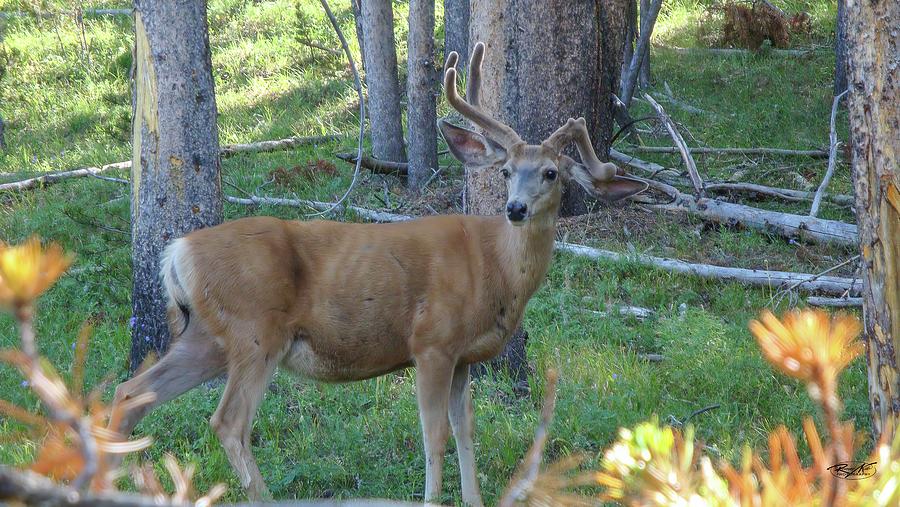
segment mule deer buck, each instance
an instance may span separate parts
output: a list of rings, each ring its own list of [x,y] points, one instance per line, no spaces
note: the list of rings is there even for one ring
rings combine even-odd
[[[596,196],[614,201],[643,191],[647,184],[617,174],[616,166],[597,160],[583,119],[569,121],[540,145],[526,145],[511,128],[489,117],[479,108],[477,96],[484,45],[478,43],[471,58],[468,102],[457,95],[455,64],[458,57],[451,53],[445,80],[447,99],[455,109],[485,131],[483,135],[441,121],[440,127],[454,155],[465,164],[496,167],[507,181],[508,197],[506,216],[439,216],[392,224],[358,224],[324,221],[302,222],[263,217],[244,218],[195,232],[173,242],[162,255],[161,274],[167,295],[170,326],[174,339],[171,349],[156,365],[116,388],[115,404],[154,391],[157,400],[125,414],[119,430],[128,435],[147,412],[211,378],[227,373],[227,384],[211,424],[241,482],[251,498],[269,495],[250,448],[251,423],[277,365],[303,376],[328,383],[366,379],[414,366],[426,465],[425,501],[435,501],[441,494],[443,459],[450,427],[457,444],[463,501],[474,506],[483,505],[475,467],[469,365],[498,355],[519,323],[527,302],[544,278],[551,258],[563,183],[573,178]],[[559,152],[573,140],[583,160],[580,164]]]

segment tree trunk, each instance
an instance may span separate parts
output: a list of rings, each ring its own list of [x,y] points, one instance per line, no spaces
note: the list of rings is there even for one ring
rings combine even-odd
[[[644,53],[641,57],[641,64],[638,79],[639,86],[644,89],[649,88],[651,76],[650,75],[650,60],[651,46],[648,39],[648,42],[644,49]],[[654,28],[655,22],[653,24],[645,25],[646,22],[645,17],[651,15],[650,10],[651,9],[650,0],[640,0],[640,14],[641,22],[640,24],[642,31],[645,26],[649,26],[650,33],[652,34],[652,29]]]
[[[132,200],[131,204],[133,255],[133,305],[131,369],[138,367],[150,350],[162,355],[168,346],[169,336],[159,272],[159,257],[166,244],[192,230],[217,224],[222,221],[222,201],[215,99],[206,16],[206,1],[176,3],[136,0],[134,15],[135,44],[134,49]]]
[[[637,6],[637,0],[626,0],[625,37],[623,59],[622,74],[626,73],[634,53],[637,36],[637,28],[639,24],[637,20],[638,15]]]
[[[539,143],[570,118],[584,116],[599,156],[605,158],[610,147],[613,117],[612,93],[617,90],[622,63],[625,35],[626,0],[509,0],[472,0],[470,18],[470,42],[483,41],[487,47],[483,67],[481,105],[486,111],[510,125],[528,143]],[[505,205],[505,183],[495,170],[466,167],[466,210],[473,214],[498,214]],[[497,360],[500,364],[507,364],[518,379],[524,378],[526,332],[520,328]],[[564,194],[562,214],[571,215],[587,212],[587,194],[577,185],[570,185]]]
[[[361,0],[365,54],[366,83],[368,91],[368,104],[373,155],[378,159],[399,162],[406,162],[401,119],[400,92],[393,28],[393,17],[391,0]]]
[[[452,51],[459,53],[459,62],[457,66],[459,70],[464,71],[468,61],[470,9],[469,0],[444,0],[444,55],[448,54]]]
[[[861,256],[864,273],[863,309],[866,340],[870,399],[874,437],[893,438],[900,412],[900,363],[896,354],[900,349],[900,99],[900,65],[896,64],[900,56],[900,33],[897,29],[897,21],[900,17],[900,4],[895,0],[846,0],[846,9],[849,81],[850,85],[849,106],[852,147],[852,163]]]
[[[408,184],[411,190],[418,191],[438,168],[436,112],[436,84],[437,72],[434,61],[435,46],[434,42],[435,0],[410,0],[409,9],[407,108],[407,127],[409,135],[409,151]]]
[[[835,67],[834,88],[833,92],[835,96],[846,90],[848,85],[847,78],[847,41],[846,26],[847,22],[846,17],[846,0],[837,0],[837,14],[835,36]]]
[[[354,17],[354,21],[356,36],[358,42],[359,48],[361,67],[364,73],[365,69],[365,48],[363,30],[363,21],[361,9],[361,0],[351,0],[351,6]]]

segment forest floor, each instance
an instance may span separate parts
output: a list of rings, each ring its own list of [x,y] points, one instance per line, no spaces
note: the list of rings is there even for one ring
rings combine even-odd
[[[782,423],[799,433],[803,415],[815,412],[803,386],[774,372],[762,358],[746,324],[764,308],[772,308],[775,291],[672,274],[631,263],[595,262],[557,253],[547,280],[528,307],[524,325],[530,331],[531,395],[519,396],[501,375],[475,381],[476,440],[481,482],[488,503],[498,496],[530,443],[538,415],[543,371],[552,366],[562,372],[556,418],[549,447],[550,458],[578,451],[594,461],[620,428],[653,417],[669,422],[683,421],[693,411],[716,403],[720,407],[692,418],[699,438],[725,460],[739,461],[744,444],[763,445],[770,430]],[[353,168],[333,155],[354,150],[357,102],[345,61],[301,43],[308,39],[338,48],[317,1],[210,0],[209,19],[221,144],[343,132],[346,139],[288,152],[236,156],[222,161],[226,193],[237,194],[236,187],[261,195],[333,200],[348,186]],[[86,51],[82,51],[81,31],[70,16],[0,18],[0,116],[5,120],[7,149],[0,152],[0,184],[35,174],[130,159],[131,22],[128,17],[85,17]],[[812,15],[812,31],[796,44],[813,50],[799,58],[764,51],[755,55],[723,56],[675,51],[675,47],[709,46],[722,15],[692,0],[665,3],[652,53],[654,84],[649,90],[682,125],[690,146],[827,149],[834,60],[829,47],[835,7],[825,0],[774,2],[792,13],[803,8]],[[347,385],[319,385],[278,372],[257,416],[253,444],[263,474],[276,498],[339,496],[417,499],[424,487],[424,470],[414,392],[413,371]],[[27,192],[0,194],[0,240],[16,244],[33,234],[58,242],[78,257],[73,268],[42,300],[37,324],[41,350],[58,370],[68,371],[78,330],[86,320],[95,327],[86,372],[87,385],[101,385],[105,396],[128,375],[131,305],[129,194],[127,186],[86,177]],[[563,221],[560,238],[622,252],[638,252],[722,265],[818,273],[855,255],[848,249],[795,242],[758,232],[708,225],[696,219],[630,206],[599,207],[590,215]],[[197,389],[151,414],[136,430],[158,442],[142,456],[158,463],[163,452],[199,465],[196,482],[201,491],[219,481],[230,484],[230,499],[241,498],[240,488],[208,423],[223,388],[215,384]],[[364,173],[350,200],[356,205],[413,214],[442,213],[459,210],[462,172],[458,163],[445,156],[446,169],[420,199],[408,196],[400,178]],[[825,171],[825,160],[796,157],[697,156],[698,167],[706,177],[814,190]],[[865,364],[858,358],[841,379],[846,418],[868,429]],[[23,427],[0,415],[0,464],[28,464],[37,444],[16,434]],[[0,373],[0,397],[35,411],[40,405],[11,368]],[[302,219],[304,210],[225,205],[227,219],[256,214]],[[650,319],[599,316],[597,312],[621,304],[653,309]],[[459,503],[458,472],[451,444],[447,462],[445,501]],[[841,157],[830,191],[851,194],[848,161]],[[0,348],[17,345],[13,320],[0,315]],[[808,203],[747,202],[753,206],[807,213]],[[822,217],[853,221],[852,210],[825,204]],[[347,0],[334,4],[347,35],[354,34]],[[405,4],[395,2],[397,41],[405,41]],[[663,99],[666,82],[676,99],[704,111],[690,114]],[[639,154],[642,158],[682,170],[678,156]],[[35,2],[0,0],[0,12],[27,9]],[[643,135],[647,144],[671,145],[667,135]],[[839,138],[847,139],[847,113],[838,115]],[[663,354],[665,361],[651,363],[639,358],[642,353]],[[124,7],[126,3],[85,1],[85,6]],[[633,115],[649,113],[648,104],[637,102]],[[616,148],[630,154],[630,145],[621,141]]]

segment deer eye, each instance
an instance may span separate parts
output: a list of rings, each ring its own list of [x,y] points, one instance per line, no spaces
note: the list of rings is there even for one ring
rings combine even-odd
[[[500,174],[506,179],[508,179],[510,176],[510,171],[505,167],[500,169]]]
[[[544,178],[549,181],[554,181],[556,178],[558,174],[557,170],[553,169],[549,169],[544,172]]]

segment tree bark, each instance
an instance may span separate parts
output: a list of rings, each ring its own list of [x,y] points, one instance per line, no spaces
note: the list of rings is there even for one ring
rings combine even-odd
[[[637,39],[637,28],[639,25],[638,19],[637,0],[626,0],[625,37],[623,59],[622,74],[624,75],[627,71],[633,56]]]
[[[361,0],[365,54],[366,83],[368,91],[368,104],[373,153],[376,158],[397,162],[405,162],[406,158],[401,119],[400,92],[393,27],[393,17],[391,0]]]
[[[435,48],[434,39],[435,9],[435,0],[410,0],[409,7],[408,63],[407,95],[408,99],[407,114],[407,126],[409,134],[409,147],[408,187],[417,192],[438,168],[437,142],[436,89],[437,72],[434,61]]]
[[[835,34],[835,70],[833,94],[837,95],[846,90],[848,85],[847,78],[847,51],[846,30],[847,26],[846,13],[846,0],[837,0],[837,14]]]
[[[470,42],[483,41],[487,47],[482,72],[481,105],[489,113],[511,126],[528,143],[540,143],[571,117],[585,117],[597,154],[604,159],[609,151],[613,124],[613,105],[611,95],[617,90],[621,69],[625,37],[626,0],[601,1],[597,0],[472,0],[470,16]],[[504,182],[493,169],[466,167],[466,212],[474,214],[498,214],[505,205],[506,190]],[[520,327],[494,364],[506,364],[517,380],[525,378],[527,333]],[[573,184],[567,188],[563,198],[562,213],[566,215],[582,214],[588,210],[586,191]]]
[[[452,51],[459,53],[459,62],[457,67],[460,71],[464,71],[468,63],[469,53],[469,38],[470,4],[469,0],[444,0],[444,55],[448,54]]]
[[[649,37],[641,59],[641,64],[638,79],[639,86],[644,89],[649,88],[651,79],[650,72],[650,61],[651,47]],[[650,0],[640,0],[640,15],[641,21],[640,25],[642,30],[645,29],[645,16],[650,15]],[[654,16],[654,23],[649,25],[650,34],[652,35],[652,31],[655,25],[655,14]]]
[[[134,48],[132,198],[131,206],[133,253],[133,306],[131,367],[138,367],[150,350],[162,355],[168,346],[169,338],[164,299],[159,276],[159,257],[166,244],[192,230],[217,224],[222,221],[222,201],[217,117],[207,26],[205,1],[177,3],[136,0],[134,15],[135,44]]]
[[[900,349],[900,64],[900,32],[897,28],[897,21],[900,17],[900,4],[895,0],[846,0],[846,10],[848,54],[849,107],[852,147],[852,165],[861,256],[864,275],[863,307],[873,431],[875,438],[893,438],[900,412],[900,374],[897,353]]]
[[[351,6],[354,17],[354,22],[356,37],[358,42],[360,55],[361,68],[365,73],[365,49],[363,25],[363,21],[361,7],[362,0],[351,0]]]

